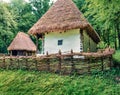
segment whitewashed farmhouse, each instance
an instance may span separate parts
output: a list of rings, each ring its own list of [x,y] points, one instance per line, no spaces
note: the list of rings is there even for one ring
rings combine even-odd
[[[88,49],[92,52],[96,51],[97,44],[100,42],[100,39],[98,35],[89,23],[84,17],[82,14],[73,2],[72,0],[57,0],[47,12],[39,19],[37,23],[36,22],[30,30],[29,29],[29,34],[35,35],[37,38],[42,40],[42,53],[46,53],[48,51],[49,54],[56,53],[60,50],[63,52],[67,52],[71,51],[71,49],[75,52],[79,52],[84,51],[85,53]]]

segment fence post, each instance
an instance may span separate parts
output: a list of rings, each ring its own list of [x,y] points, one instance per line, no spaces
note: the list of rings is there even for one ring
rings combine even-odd
[[[59,50],[59,58],[58,69],[57,71],[60,75],[61,73],[61,65],[62,61],[61,54],[61,50]]]
[[[33,57],[32,56],[33,60],[32,58],[33,61],[34,59],[35,58],[35,67],[36,71],[38,71],[38,66],[37,57]]]
[[[3,56],[3,68],[6,68],[5,56],[5,53]]]
[[[75,65],[73,59],[73,50],[71,48],[71,73],[72,75],[75,71]]]
[[[21,69],[19,60],[19,56],[17,54],[17,57],[18,69]]]
[[[12,56],[11,54],[10,57],[10,69],[12,69],[12,65],[13,63],[12,60],[13,62]]]
[[[46,61],[47,65],[47,70],[50,71],[50,60],[51,59],[47,58],[47,63]],[[48,58],[48,52],[47,50],[46,55]]]
[[[88,59],[88,72],[89,74],[91,70],[89,69],[91,69],[90,65],[92,56],[91,58],[91,55]],[[90,52],[90,48],[88,48],[87,50],[88,54]]]
[[[88,60],[88,72],[89,74],[91,70],[89,69],[91,69],[90,65],[91,61],[91,57],[89,57]]]
[[[26,53],[25,60],[26,67],[27,71],[29,69],[28,62],[28,58]]]

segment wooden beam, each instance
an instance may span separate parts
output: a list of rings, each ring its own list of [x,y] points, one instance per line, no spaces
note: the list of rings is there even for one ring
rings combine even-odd
[[[37,33],[36,38],[36,53],[38,53],[38,41],[39,37]]]
[[[84,40],[83,29],[80,29],[80,39],[82,43],[82,48],[84,52]]]
[[[43,35],[42,44],[42,51],[44,55],[44,51],[45,41],[45,35]]]

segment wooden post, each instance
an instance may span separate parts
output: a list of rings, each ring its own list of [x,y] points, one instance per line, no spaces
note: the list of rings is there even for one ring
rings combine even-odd
[[[87,48],[87,52],[90,52],[90,48]]]
[[[34,61],[35,59],[35,66],[37,72],[38,70],[38,64],[37,57],[35,57]]]
[[[83,31],[84,30],[80,29],[80,39],[82,43],[82,48],[84,52],[84,36]]]
[[[47,62],[47,70],[50,71],[50,59],[48,58],[46,64]],[[48,52],[47,50],[46,55],[48,57]]]
[[[75,65],[73,61],[73,50],[71,48],[71,73],[72,75],[75,71]]]
[[[25,51],[25,56],[27,57],[29,52]]]
[[[19,60],[19,56],[17,54],[17,57],[18,69],[21,69]]]
[[[91,50],[91,42],[90,41],[91,37],[89,35],[89,53]]]
[[[61,50],[59,50],[59,57],[58,70],[59,75],[61,72],[61,67],[62,61],[61,54]]]
[[[88,59],[88,72],[89,74],[91,70],[89,69],[91,69],[90,65],[91,61],[91,57],[89,58]]]
[[[12,55],[12,51],[10,51],[10,57]]]
[[[37,50],[36,48],[36,53],[38,53],[38,40],[39,38],[37,33],[36,38],[36,46]]]
[[[42,51],[44,55],[44,51],[45,41],[45,36],[43,34],[42,43]]]
[[[102,56],[101,58],[101,68],[102,72],[104,69],[103,58]]]
[[[26,54],[25,59],[26,69],[28,70],[29,69],[28,62],[28,58]]]
[[[5,53],[3,56],[3,68],[6,68],[5,56]]]
[[[12,69],[13,62],[12,55],[10,55],[10,69]]]

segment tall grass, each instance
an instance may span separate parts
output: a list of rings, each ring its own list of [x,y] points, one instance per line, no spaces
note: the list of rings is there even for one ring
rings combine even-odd
[[[36,72],[20,71],[22,70],[16,71],[10,71],[0,70],[0,95],[120,95],[120,82],[119,84],[116,80],[115,82],[115,77],[120,76],[120,71],[118,70],[113,70],[96,74],[89,75],[73,76],[61,76],[59,75],[42,72]]]

